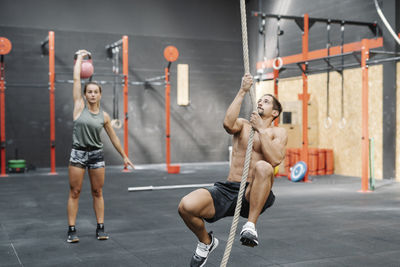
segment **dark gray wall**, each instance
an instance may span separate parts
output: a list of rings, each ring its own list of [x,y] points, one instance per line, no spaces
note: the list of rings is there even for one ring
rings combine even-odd
[[[235,41],[240,33],[240,22],[238,25],[239,7],[239,1],[220,0],[216,1],[208,0],[203,1],[191,0],[170,0],[166,1],[160,0],[117,0],[113,1],[101,0],[60,0],[56,1],[50,0],[38,0],[34,1],[24,0],[2,0],[0,4],[0,25],[27,28],[46,29],[98,33],[127,34],[162,37],[168,38],[175,37],[194,39],[226,40]]]
[[[224,161],[228,159],[228,148],[231,138],[223,129],[222,122],[226,109],[237,91],[243,71],[239,13],[239,3],[233,4],[229,1],[105,1],[2,1],[0,11],[0,35],[9,38],[13,44],[13,51],[6,58],[6,79],[9,85],[6,91],[6,114],[7,159],[12,159],[16,148],[20,156],[36,166],[45,167],[50,163],[49,131],[48,58],[40,55],[40,43],[46,36],[49,30],[55,30],[56,71],[58,79],[72,79],[73,52],[84,47],[93,53],[95,72],[111,74],[111,62],[106,57],[104,46],[119,39],[122,34],[129,35],[129,75],[131,81],[142,81],[147,78],[163,75],[166,62],[161,52],[168,45],[174,45],[179,49],[180,57],[172,66],[171,118],[172,162]],[[129,86],[129,141],[130,155],[135,163],[159,163],[165,161],[165,135],[164,86],[145,87],[141,86]],[[72,86],[68,84],[56,84],[56,162],[59,167],[67,164],[71,145],[72,125]],[[176,105],[176,63],[190,64],[190,107],[180,107]],[[121,164],[120,159],[107,137],[103,134],[107,164]],[[112,86],[106,84],[103,89],[102,107],[112,115]],[[95,80],[109,80],[113,78],[95,76]],[[120,94],[120,118],[122,118],[122,94]],[[123,134],[122,129],[116,131],[122,142]],[[11,86],[15,84],[29,84],[29,86]]]
[[[13,50],[6,58],[6,76],[8,84],[27,83],[32,85],[23,87],[8,87],[6,92],[7,130],[7,159],[13,158],[15,149],[19,149],[19,156],[40,167],[49,166],[49,107],[47,58],[40,55],[39,45],[49,30],[54,30],[56,35],[56,72],[67,72],[67,75],[57,75],[58,80],[72,78],[72,55],[77,49],[85,48],[93,52],[96,73],[111,73],[111,62],[106,59],[104,46],[121,38],[121,35],[128,35],[130,42],[130,80],[138,81],[163,74],[166,63],[162,56],[163,47],[173,44],[180,50],[180,57],[177,63],[185,63],[190,65],[190,86],[191,106],[179,108],[176,104],[176,63],[172,68],[172,162],[220,161],[229,159],[227,149],[231,139],[222,128],[222,120],[226,109],[236,93],[243,71],[239,1],[223,0],[188,1],[180,0],[169,1],[157,0],[139,1],[117,0],[55,1],[1,0],[0,5],[0,35],[9,38],[13,43]],[[129,113],[130,155],[136,163],[155,163],[164,162],[164,88],[160,85],[146,90],[143,86],[130,86],[129,97]],[[249,11],[258,10],[260,1],[264,12],[300,16],[307,12],[310,16],[342,19],[380,22],[372,0],[341,0],[321,1],[315,0],[293,1],[280,1],[252,0],[247,2]],[[71,85],[57,84],[56,93],[56,103],[57,165],[66,165],[71,143],[72,115]],[[301,53],[301,31],[293,21],[282,20],[281,26],[285,33],[280,39],[281,56]],[[257,18],[248,16],[249,47],[252,73],[255,73],[255,64],[260,58],[262,51],[258,44],[258,34],[259,22]],[[326,43],[326,24],[315,24],[310,31],[310,50],[325,48]],[[368,29],[354,26],[346,27],[345,43],[373,37]],[[267,58],[275,53],[276,39],[276,23],[272,20],[267,20]],[[104,135],[107,163],[120,164],[119,157]],[[112,113],[112,86],[105,86],[102,105],[107,112]],[[340,45],[339,26],[332,26],[332,45]],[[247,99],[241,113],[246,117],[250,108]],[[382,9],[393,8],[393,1],[384,2]],[[287,71],[281,77],[300,74]],[[394,153],[387,144],[384,153]],[[122,130],[117,130],[118,134],[122,141]],[[33,84],[45,85],[34,88]],[[104,76],[95,78],[105,80]]]

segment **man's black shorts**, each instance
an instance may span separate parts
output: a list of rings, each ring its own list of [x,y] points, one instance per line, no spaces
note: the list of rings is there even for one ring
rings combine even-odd
[[[213,218],[208,219],[204,218],[207,222],[211,223],[228,216],[233,216],[236,206],[238,194],[240,187],[240,182],[233,182],[228,181],[224,182],[216,182],[212,188],[206,188],[210,193],[213,199],[215,210],[215,214]],[[250,208],[249,203],[246,199],[243,193],[242,205],[240,215],[245,218],[248,218]],[[272,206],[275,200],[275,197],[271,189],[271,191],[262,209],[261,214],[268,208]],[[248,185],[246,182],[246,189]]]

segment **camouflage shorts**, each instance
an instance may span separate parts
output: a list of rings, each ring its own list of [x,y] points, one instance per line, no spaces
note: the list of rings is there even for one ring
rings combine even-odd
[[[104,168],[105,166],[103,149],[94,150],[92,151],[88,151],[78,150],[73,148],[71,152],[70,159],[70,165],[75,167],[93,169],[100,168]]]

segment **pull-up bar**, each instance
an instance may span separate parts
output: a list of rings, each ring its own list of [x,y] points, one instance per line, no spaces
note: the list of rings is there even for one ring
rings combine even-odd
[[[372,32],[376,35],[378,32],[379,28],[376,21],[374,22],[368,22],[348,20],[335,19],[321,18],[312,17],[308,17],[308,30],[312,27],[315,22],[320,22],[334,24],[344,25],[365,26],[369,27]],[[263,19],[268,18],[283,19],[294,20],[299,27],[300,27],[303,32],[304,30],[304,16],[278,15],[280,14],[269,14],[263,13],[259,11],[253,11],[252,14],[254,16],[260,17]]]
[[[320,60],[327,57],[327,49],[326,48],[322,49],[314,50],[308,52],[305,58],[302,53],[297,54],[288,56],[282,57],[283,62],[283,66],[295,63],[302,63],[309,62],[315,60]],[[343,54],[346,55],[350,54],[353,52],[360,52],[362,47],[361,42],[354,42],[348,43],[343,45]],[[383,47],[383,41],[382,36],[374,39],[368,39],[369,47],[374,48]],[[341,56],[341,50],[340,46],[330,47],[330,57]],[[264,67],[262,66],[272,68],[273,58],[265,61],[257,62],[257,69]]]

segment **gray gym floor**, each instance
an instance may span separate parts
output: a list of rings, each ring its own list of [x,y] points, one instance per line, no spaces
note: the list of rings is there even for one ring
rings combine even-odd
[[[209,183],[225,179],[228,172],[228,163],[209,163],[205,164],[186,164],[181,167],[181,174],[167,174],[161,165],[140,166],[135,172],[121,173],[119,167],[107,167],[104,191],[105,203],[105,227],[111,238],[107,241],[99,241],[95,239],[96,224],[87,176],[82,190],[77,225],[80,243],[69,244],[65,241],[67,232],[66,205],[68,193],[67,168],[57,168],[58,176],[50,176],[42,169],[23,174],[13,174],[5,178],[0,178],[0,266],[189,266],[190,258],[196,247],[196,239],[183,223],[177,213],[177,206],[181,197],[193,190],[192,188],[157,191],[128,192],[128,187],[137,186]],[[276,178],[273,189],[276,196],[275,204],[261,216],[257,225],[260,245],[254,248],[242,247],[236,235],[228,266],[400,266],[400,184],[388,180],[378,181],[376,190],[372,193],[358,193],[361,183],[359,178],[334,176],[313,177],[312,183],[293,183],[284,178]],[[219,266],[223,254],[231,223],[231,217],[212,224],[207,224],[207,229],[212,230],[220,241],[220,245],[209,258],[206,266]],[[241,219],[238,228],[238,232],[245,220]]]

